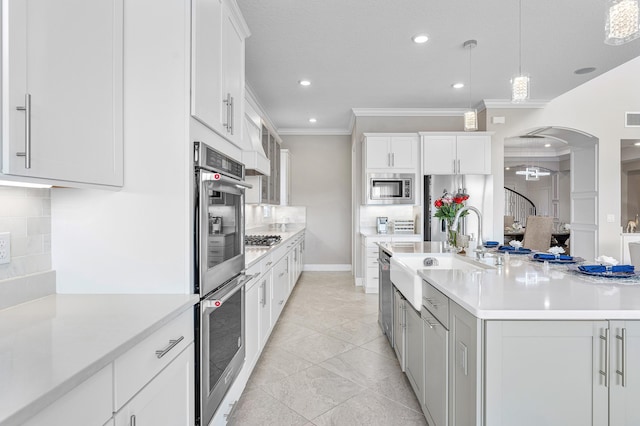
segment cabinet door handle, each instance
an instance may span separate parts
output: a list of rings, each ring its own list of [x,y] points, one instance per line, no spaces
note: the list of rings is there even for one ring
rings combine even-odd
[[[608,373],[609,355],[608,357],[609,349],[608,345],[609,335],[609,328],[604,329],[604,336],[600,335],[600,339],[604,342],[604,370],[600,369],[599,372],[604,378],[604,386],[608,388]]]
[[[428,318],[424,318],[423,320],[425,324],[429,326],[432,329],[438,325],[437,320],[435,323],[431,323]]]
[[[266,280],[261,284],[262,292],[261,300],[260,302],[263,307],[266,305]]]
[[[135,415],[131,415],[130,420],[130,426],[136,426],[136,417]]]
[[[232,98],[230,93],[227,93],[226,99],[223,100],[223,102],[226,106],[226,121],[223,125],[227,131],[228,132],[232,131],[231,130],[231,123],[230,114],[231,110]]]
[[[453,174],[456,174],[457,173],[456,166],[456,161],[454,158],[453,163]]]
[[[391,153],[392,166],[395,166],[395,154],[393,153]]]
[[[626,328],[622,328],[621,335],[616,335],[616,339],[621,341],[621,361],[622,367],[620,370],[616,370],[616,373],[621,376],[622,384],[623,387],[626,387],[626,373],[627,369],[626,364]]]
[[[20,111],[25,111],[25,152],[17,152],[15,156],[21,157],[25,157],[25,168],[30,170],[31,166],[31,95],[27,93],[25,96],[25,106],[17,106],[16,109]]]
[[[230,131],[231,135],[234,135],[234,129],[235,125],[234,120],[234,111],[235,107],[234,102],[234,98],[232,97],[230,97],[230,121],[229,119],[230,125]]]
[[[457,162],[458,173],[460,174],[461,172],[461,162],[459,161],[462,161],[458,159]]]
[[[177,339],[173,339],[169,340],[169,342],[168,346],[163,349],[159,350],[156,350],[156,355],[158,359],[162,358],[165,355],[173,348],[184,339],[184,336],[181,336]]]

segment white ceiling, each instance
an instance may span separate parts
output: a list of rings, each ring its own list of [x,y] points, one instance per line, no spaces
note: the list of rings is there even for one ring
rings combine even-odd
[[[469,75],[469,51],[462,46],[467,39],[477,39],[478,45],[472,52],[471,105],[477,105],[483,100],[510,99],[509,79],[518,72],[518,0],[455,0],[445,1],[423,0],[237,0],[252,34],[246,42],[246,82],[278,130],[297,129],[349,129],[352,108],[466,108],[470,104],[468,87],[455,91],[450,85],[459,81],[467,83]],[[531,76],[531,99],[549,100],[635,57],[640,55],[640,39],[615,48],[604,44],[604,0],[522,0],[522,70]],[[413,44],[411,37],[419,33],[427,33],[431,39],[424,45]],[[595,66],[596,72],[576,76],[574,70]],[[313,85],[305,88],[296,83],[302,79],[310,79]],[[308,123],[310,117],[318,118],[316,124]]]

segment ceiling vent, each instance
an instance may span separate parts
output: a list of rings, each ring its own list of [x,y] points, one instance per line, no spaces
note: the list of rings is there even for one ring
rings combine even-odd
[[[625,127],[640,127],[640,112],[626,112],[625,115]]]

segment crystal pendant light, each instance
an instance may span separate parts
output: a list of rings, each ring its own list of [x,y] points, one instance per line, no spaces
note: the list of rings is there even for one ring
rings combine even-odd
[[[464,131],[476,131],[478,128],[477,111],[471,108],[471,50],[477,46],[477,40],[468,40],[463,43],[463,47],[468,48],[469,50],[469,77],[468,81],[469,91],[469,108],[464,114]]]
[[[512,90],[512,96],[511,98],[513,103],[519,103],[524,102],[529,99],[529,77],[522,74],[522,59],[521,61],[522,53],[522,15],[521,0],[519,0],[519,70],[518,75],[511,80]]]
[[[640,9],[638,0],[606,0],[605,38],[605,43],[609,45],[620,45],[628,42],[640,37]]]

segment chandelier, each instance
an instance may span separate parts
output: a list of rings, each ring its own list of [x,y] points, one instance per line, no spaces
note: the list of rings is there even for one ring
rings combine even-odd
[[[611,45],[620,45],[628,42],[640,37],[639,5],[638,0],[606,0],[607,9],[606,13],[605,30],[605,43]]]
[[[530,181],[537,181],[542,176],[549,176],[550,172],[541,170],[537,167],[526,167],[525,170],[516,171],[515,173],[518,175],[525,175],[525,180]]]

